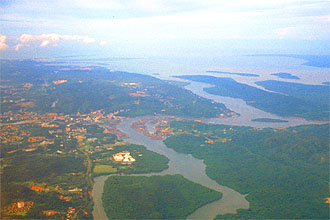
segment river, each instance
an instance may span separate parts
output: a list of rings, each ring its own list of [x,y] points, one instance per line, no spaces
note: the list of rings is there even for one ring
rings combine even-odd
[[[169,159],[169,168],[159,173],[139,174],[145,176],[157,175],[178,174],[183,175],[186,179],[222,193],[223,197],[221,199],[201,207],[191,214],[187,219],[214,219],[216,215],[230,213],[236,213],[237,209],[245,209],[249,208],[249,203],[245,198],[245,196],[230,188],[220,185],[215,181],[209,178],[206,174],[205,170],[206,166],[202,160],[197,159],[190,155],[179,153],[167,147],[162,140],[154,140],[138,132],[130,126],[133,121],[151,117],[146,116],[129,119],[123,121],[116,127],[130,136],[126,141],[130,143],[144,145],[147,149],[165,156]],[[255,108],[246,104],[243,100],[229,97],[223,97],[207,93],[202,89],[212,86],[208,84],[195,82],[192,82],[185,88],[198,95],[226,105],[230,109],[241,115],[235,118],[223,118],[201,119],[204,123],[210,123],[232,125],[241,125],[255,127],[286,127],[314,123],[303,119],[285,118],[274,115]],[[104,182],[109,176],[101,176],[94,179],[94,184],[92,194],[94,201],[94,206],[93,215],[94,219],[108,219],[102,205],[102,197]],[[288,122],[275,123],[273,122],[251,122],[255,118],[269,118],[287,120]]]
[[[143,174],[138,174],[145,176],[175,174],[180,174],[190,181],[197,183],[209,188],[223,193],[223,197],[219,200],[204,206],[197,210],[188,217],[188,219],[213,219],[217,214],[231,213],[235,213],[238,208],[248,208],[249,204],[244,195],[241,194],[227,187],[219,185],[217,182],[211,179],[206,175],[205,170],[206,167],[203,161],[195,158],[191,155],[179,153],[167,147],[162,140],[153,140],[130,127],[130,123],[147,117],[139,117],[123,121],[117,127],[128,135],[129,133],[129,138],[125,140],[130,143],[144,145],[147,149],[165,156],[169,159],[169,168],[159,173]],[[102,206],[102,199],[101,201],[104,183],[108,176],[102,176],[94,179],[95,183],[94,184],[92,195],[94,199],[94,209],[93,213],[94,219],[105,219],[106,216]]]

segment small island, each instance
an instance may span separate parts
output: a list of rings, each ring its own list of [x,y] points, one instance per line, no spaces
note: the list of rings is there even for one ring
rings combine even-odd
[[[289,121],[285,120],[278,119],[264,118],[255,118],[257,119],[252,119],[251,121],[256,122],[260,122],[275,123],[284,123]]]
[[[222,195],[221,193],[207,188],[192,182],[179,175],[168,175],[164,176],[153,176],[149,177],[143,176],[112,176],[106,180],[104,188],[103,201],[105,211],[110,219],[184,219],[190,214],[200,207],[206,204],[220,199]]]
[[[279,72],[281,73],[276,73],[270,74],[276,76],[280,78],[287,79],[299,80],[300,78],[289,73]]]

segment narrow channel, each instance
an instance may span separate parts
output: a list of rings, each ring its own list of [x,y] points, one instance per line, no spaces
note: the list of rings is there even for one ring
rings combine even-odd
[[[247,104],[244,100],[237,98],[226,97],[212,94],[205,92],[204,88],[214,87],[210,84],[190,81],[187,82],[191,83],[184,88],[188,90],[199,96],[206,98],[218,103],[222,103],[229,109],[239,114],[239,117],[231,118],[214,118],[201,120],[205,123],[212,123],[217,124],[232,125],[247,126],[259,128],[272,127],[270,128],[288,127],[311,124],[322,124],[322,122],[309,121],[301,118],[283,117],[263,111]],[[254,122],[250,120],[257,118],[264,118],[279,119],[284,120],[289,122]]]

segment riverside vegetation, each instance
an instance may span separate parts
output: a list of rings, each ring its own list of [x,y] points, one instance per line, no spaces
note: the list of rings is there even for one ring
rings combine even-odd
[[[105,204],[105,210],[110,220],[111,219],[183,219],[199,207],[213,201],[217,200],[221,198],[221,193],[207,188],[187,180],[182,175],[168,175],[164,176],[155,176],[147,177],[141,176],[137,177],[121,176],[113,176],[106,180],[104,189],[103,200],[103,204]]]
[[[329,219],[329,204],[326,204],[326,199],[329,195],[328,169],[329,159],[329,125],[313,125],[293,127],[285,129],[255,129],[248,127],[217,125],[208,125],[195,122],[171,122],[171,128],[182,133],[178,135],[170,137],[165,140],[166,145],[181,153],[191,154],[198,159],[203,159],[206,165],[206,174],[220,184],[230,187],[243,194],[247,194],[247,199],[250,203],[250,208],[246,210],[239,210],[237,214],[228,214],[216,217],[219,219]]]

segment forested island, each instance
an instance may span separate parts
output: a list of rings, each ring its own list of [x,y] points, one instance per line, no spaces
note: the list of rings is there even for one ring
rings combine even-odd
[[[300,79],[300,78],[289,73],[285,73],[281,72],[280,73],[276,73],[270,74],[276,76],[280,78],[289,79],[297,80]]]

